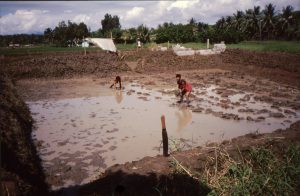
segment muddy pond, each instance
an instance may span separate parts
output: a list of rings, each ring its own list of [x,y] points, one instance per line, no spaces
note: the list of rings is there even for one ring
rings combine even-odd
[[[46,99],[26,101],[35,121],[35,128],[32,135],[35,141],[46,175],[47,181],[53,189],[87,183],[97,177],[107,168],[115,164],[120,164],[130,161],[135,161],[147,156],[155,156],[162,153],[160,116],[165,114],[170,151],[189,149],[197,146],[204,145],[209,142],[217,142],[249,133],[261,133],[270,132],[280,128],[286,128],[292,123],[300,119],[300,113],[290,108],[280,108],[274,107],[269,103],[253,99],[255,94],[234,89],[226,89],[229,95],[223,96],[224,89],[214,85],[206,85],[199,87],[194,87],[190,104],[185,103],[177,104],[178,98],[174,95],[175,87],[171,88],[150,87],[142,85],[137,81],[133,81],[124,85],[126,89],[120,90],[109,89],[106,84],[95,86],[92,94],[82,97],[54,98],[50,96]]]

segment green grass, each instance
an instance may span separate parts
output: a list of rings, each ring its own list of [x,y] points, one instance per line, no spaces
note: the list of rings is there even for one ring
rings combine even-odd
[[[227,48],[236,48],[249,50],[258,51],[274,51],[292,53],[300,53],[300,42],[294,41],[245,41],[237,44],[227,44]],[[206,49],[206,43],[202,43],[190,42],[192,43],[188,43],[180,44],[183,46],[187,48],[198,49]],[[136,45],[135,43],[133,44],[117,44],[117,48],[120,50],[123,50],[136,49]],[[148,44],[143,45],[143,48],[150,48],[156,45],[164,46],[164,47],[168,46],[168,43],[156,44],[150,43],[146,43]],[[169,43],[169,46],[175,45],[177,43]],[[210,44],[210,48],[212,48],[214,44]]]
[[[85,50],[81,47],[57,47],[46,45],[37,45],[39,46],[31,47],[27,47],[29,48],[24,47],[20,48],[14,48],[1,47],[0,50],[0,54],[9,56],[13,56],[29,54],[45,53],[52,52],[82,52]],[[100,50],[99,48],[87,48],[87,51],[95,51]]]
[[[226,46],[229,48],[235,48],[251,50],[256,51],[274,51],[292,53],[300,53],[300,42],[284,41],[244,41],[246,42],[241,42],[237,44],[230,44]]]
[[[228,44],[226,48],[236,48],[257,51],[274,51],[292,53],[300,53],[300,42],[284,41],[246,41],[236,44]],[[3,47],[0,48],[0,54],[5,55],[17,55],[34,54],[38,53],[57,52],[78,52],[83,51],[83,47],[70,47],[72,48],[64,47],[57,47],[46,45],[40,45],[35,47],[27,48],[17,48],[15,49]],[[194,43],[185,43],[181,45],[187,48],[198,49],[206,49],[206,43],[198,43],[192,42]],[[117,44],[116,46],[118,50],[131,50],[137,47],[135,43],[131,44]],[[150,48],[158,45],[166,47],[168,43],[157,44],[153,43],[148,43],[143,45],[143,48]],[[87,51],[93,51],[102,50],[97,47],[95,48],[87,48]],[[170,43],[169,46],[175,45],[175,43]],[[210,48],[214,47],[211,43]]]
[[[190,169],[182,166],[175,162],[171,162],[171,166],[173,169],[173,173],[179,173],[191,176],[197,176],[198,181],[205,184],[213,190],[209,194],[210,196],[221,195],[297,195],[294,193],[299,193],[300,171],[300,146],[292,143],[287,149],[282,152],[284,154],[276,154],[271,150],[264,147],[254,148],[248,150],[243,153],[240,152],[241,159],[238,161],[234,159],[223,149],[216,148],[215,151],[214,156],[208,157],[204,171],[192,173]]]
[[[201,43],[189,42],[191,43],[187,43],[181,44],[181,45],[187,48],[198,49],[206,49],[206,43]],[[117,49],[120,50],[136,49],[137,47],[138,46],[134,43],[132,44],[117,44]],[[149,48],[157,46],[161,46],[166,47],[168,46],[168,43],[154,44],[156,43],[147,43],[143,45],[143,48]],[[176,43],[169,43],[169,47],[173,46],[171,45],[176,45]]]

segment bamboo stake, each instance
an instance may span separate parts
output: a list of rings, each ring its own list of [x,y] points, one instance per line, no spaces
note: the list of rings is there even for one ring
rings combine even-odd
[[[163,156],[169,156],[168,151],[168,137],[166,129],[165,118],[165,116],[163,115],[161,116],[162,132],[163,148]]]

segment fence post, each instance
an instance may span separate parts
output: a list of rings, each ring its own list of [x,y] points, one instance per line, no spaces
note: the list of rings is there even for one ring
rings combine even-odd
[[[166,129],[165,118],[165,116],[163,115],[161,116],[162,132],[163,148],[163,156],[169,156],[168,151],[168,137]]]

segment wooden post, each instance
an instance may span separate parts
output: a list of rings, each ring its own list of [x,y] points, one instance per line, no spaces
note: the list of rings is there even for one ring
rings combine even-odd
[[[168,151],[168,137],[166,129],[165,118],[165,116],[163,115],[161,116],[162,132],[163,148],[163,156],[169,156]]]
[[[207,39],[207,49],[209,49],[209,39]]]

